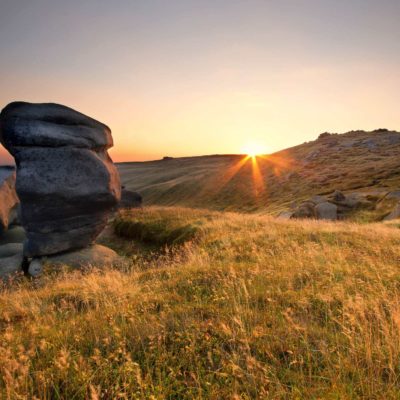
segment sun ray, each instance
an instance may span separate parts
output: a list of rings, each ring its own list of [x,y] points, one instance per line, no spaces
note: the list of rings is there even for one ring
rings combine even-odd
[[[294,165],[294,162],[289,157],[282,155],[278,155],[274,154],[276,155],[260,155],[259,157],[269,163],[273,169],[274,175],[279,176],[281,175],[283,171],[292,169]]]
[[[246,156],[243,156],[231,166],[227,166],[227,168],[222,168],[219,173],[218,169],[214,175],[213,179],[209,180],[199,191],[199,196],[215,196],[219,194],[229,183],[234,177],[246,164],[250,157]]]
[[[289,170],[293,167],[293,163],[291,159],[283,154],[277,155],[269,155],[247,154],[242,157],[225,168],[222,168],[221,173],[216,172],[214,179],[210,180],[208,184],[202,187],[200,191],[201,195],[208,196],[212,194],[215,196],[222,192],[237,174],[248,164],[248,170],[246,166],[246,172],[243,173],[243,177],[248,176],[249,191],[255,199],[263,198],[266,192],[267,184],[265,176],[268,175],[268,171],[272,172],[275,176],[279,176],[285,171]],[[239,182],[243,182],[242,178]]]
[[[256,198],[260,196],[265,190],[265,185],[264,178],[261,172],[257,158],[257,156],[253,156],[252,158],[251,156],[252,166],[252,173],[253,187],[254,195]]]
[[[249,156],[244,156],[241,160],[231,167],[230,167],[226,173],[222,176],[220,184],[220,190],[230,182],[231,180],[240,170],[246,163],[250,158]]]

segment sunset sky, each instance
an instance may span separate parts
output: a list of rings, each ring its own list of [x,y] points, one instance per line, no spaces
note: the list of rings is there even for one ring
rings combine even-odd
[[[254,146],[266,154],[313,139],[322,131],[343,132],[355,129],[370,130],[383,127],[400,130],[400,0],[394,0],[149,0],[0,0],[0,108],[12,101],[55,102],[70,106],[109,125],[113,133],[115,146],[110,152],[115,161],[156,159],[165,156],[184,156],[223,153],[244,153],[249,146]],[[7,162],[2,148],[0,162]]]

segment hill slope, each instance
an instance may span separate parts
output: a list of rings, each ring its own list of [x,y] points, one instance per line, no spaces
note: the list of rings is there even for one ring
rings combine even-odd
[[[335,190],[366,193],[379,197],[392,190],[400,189],[400,133],[381,129],[372,132],[354,131],[343,134],[323,134],[316,140],[266,156],[259,157],[255,160],[236,155],[221,155],[172,159],[147,162],[118,163],[123,183],[129,189],[137,191],[143,195],[145,204],[178,205],[223,210],[256,211],[275,213],[289,208],[292,202],[304,200],[314,195],[331,193]]]
[[[0,328],[2,335],[0,346],[0,397],[6,399],[38,398],[43,399],[306,399],[398,399],[400,395],[398,378],[400,374],[400,277],[398,261],[400,257],[400,231],[382,224],[366,225],[312,221],[285,221],[262,216],[171,208],[147,208],[122,215],[121,233],[146,238],[146,244],[109,236],[109,243],[130,257],[130,264],[121,269],[46,275],[39,281],[24,281],[0,293]],[[157,249],[160,237],[171,238],[179,226],[195,234],[178,247]]]

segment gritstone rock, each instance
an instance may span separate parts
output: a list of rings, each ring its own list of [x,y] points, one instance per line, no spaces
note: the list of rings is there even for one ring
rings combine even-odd
[[[17,165],[16,189],[20,202],[21,223],[25,229],[27,237],[24,246],[24,257],[42,256],[85,247],[91,244],[105,226],[110,213],[120,200],[120,184],[119,175],[107,151],[113,144],[111,132],[107,126],[68,107],[56,104],[35,104],[20,102],[14,102],[5,107],[0,114],[0,141],[14,157]]]

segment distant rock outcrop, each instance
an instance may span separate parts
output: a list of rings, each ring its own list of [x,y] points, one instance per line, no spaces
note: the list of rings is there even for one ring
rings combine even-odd
[[[292,218],[316,218],[315,202],[311,201],[306,201],[301,203],[293,213],[291,217]]]
[[[373,190],[361,192],[353,192],[344,194],[343,192],[336,190],[330,194],[324,196],[320,195],[313,196],[308,200],[302,202],[298,205],[293,203],[290,211],[283,211],[277,216],[280,218],[306,218],[332,220],[344,220],[352,216],[356,211],[370,212],[374,217],[374,221],[400,219],[400,190],[396,190],[389,192],[382,188]]]
[[[397,203],[393,210],[386,216],[384,218],[385,221],[391,221],[389,220],[399,219],[400,217],[400,202],[398,203]]]
[[[315,212],[317,219],[330,220],[337,220],[337,213],[338,207],[334,204],[327,201],[326,201],[315,205]]]
[[[310,219],[333,220],[338,220],[338,207],[334,204],[330,202],[325,198],[321,196],[314,196],[309,200],[305,201],[301,203],[297,206],[294,206],[292,211],[283,211],[277,216],[281,219]]]
[[[336,202],[341,202],[345,201],[346,197],[345,196],[341,191],[335,190],[335,191],[332,196],[332,200]]]
[[[43,256],[85,247],[91,244],[106,225],[110,211],[119,203],[121,186],[118,173],[106,150],[113,145],[111,131],[107,126],[70,108],[56,104],[34,104],[15,101],[4,108],[0,115],[0,141],[15,158],[17,169],[16,190],[20,200],[21,222],[26,231],[27,238],[24,244],[24,257]]]

